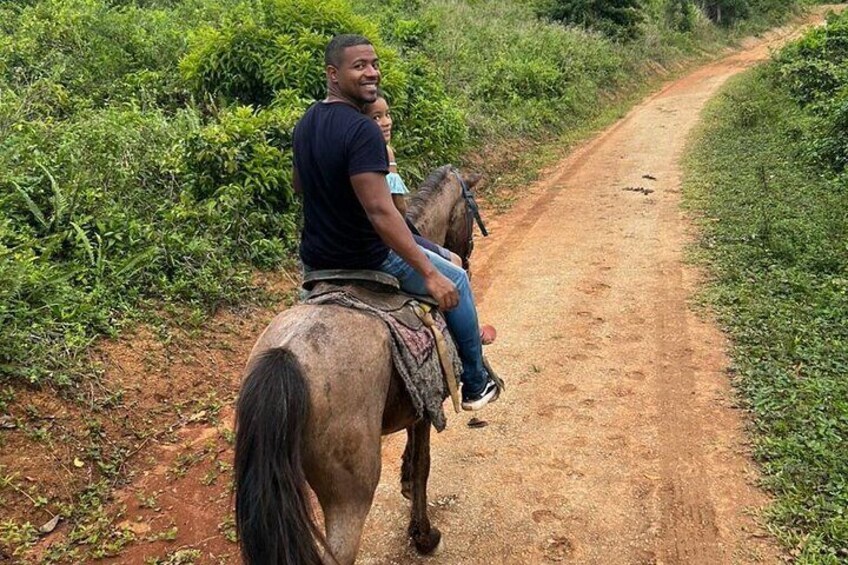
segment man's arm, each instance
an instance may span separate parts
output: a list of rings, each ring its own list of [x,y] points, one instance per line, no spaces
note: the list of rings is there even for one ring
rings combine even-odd
[[[367,172],[351,176],[351,182],[354,190],[375,230],[384,242],[419,273],[423,276],[427,290],[438,302],[442,310],[450,310],[458,304],[458,293],[454,284],[437,270],[417,244],[405,222],[392,201],[384,173]]]
[[[297,167],[293,165],[292,170],[293,174],[292,175],[292,181],[294,192],[295,194],[302,195],[302,187],[299,176],[298,172]]]

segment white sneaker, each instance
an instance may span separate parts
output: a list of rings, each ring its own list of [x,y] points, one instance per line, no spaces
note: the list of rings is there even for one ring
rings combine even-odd
[[[496,382],[489,377],[486,385],[482,392],[476,395],[471,396],[463,400],[461,404],[463,410],[470,411],[476,411],[481,409],[491,402],[495,401],[499,396],[500,390]]]

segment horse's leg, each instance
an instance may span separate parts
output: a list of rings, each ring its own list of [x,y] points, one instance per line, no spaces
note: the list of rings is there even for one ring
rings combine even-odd
[[[401,476],[401,494],[407,499],[412,499],[412,462],[414,439],[414,427],[411,426],[406,428],[407,440],[406,446],[402,457]]]
[[[381,467],[379,434],[374,438],[359,436],[357,442],[336,444],[335,448],[324,452],[322,460],[309,462],[308,481],[316,494],[323,510],[327,544],[335,560],[325,559],[328,565],[350,565],[354,563],[359,547],[364,524],[372,503],[374,494],[379,481]]]
[[[421,553],[429,554],[436,550],[441,539],[441,535],[438,529],[431,527],[427,511],[427,485],[430,469],[430,421],[423,419],[415,424],[412,429],[411,439],[412,449],[412,504],[411,519],[408,530],[417,550]]]

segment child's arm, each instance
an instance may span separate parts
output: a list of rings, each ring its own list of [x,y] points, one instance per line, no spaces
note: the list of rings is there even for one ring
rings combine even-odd
[[[392,200],[398,210],[402,216],[405,216],[407,211],[407,206],[404,194],[396,194],[392,193]],[[388,157],[389,161],[389,169],[390,173],[397,173],[397,166],[394,151],[390,146],[387,146]]]
[[[395,155],[393,149],[389,146],[387,146],[388,157],[389,163],[389,171],[393,173],[397,173],[397,165]]]
[[[396,194],[392,194],[392,200],[398,210],[401,214],[401,215],[405,217],[407,212],[407,205],[406,200],[404,195]]]

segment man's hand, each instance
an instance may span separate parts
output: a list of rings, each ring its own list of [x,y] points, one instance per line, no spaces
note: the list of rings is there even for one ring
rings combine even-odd
[[[456,287],[451,280],[438,271],[434,270],[433,274],[425,279],[425,285],[429,294],[438,302],[439,308],[443,311],[447,311],[451,310],[457,306],[459,302],[459,295]]]

